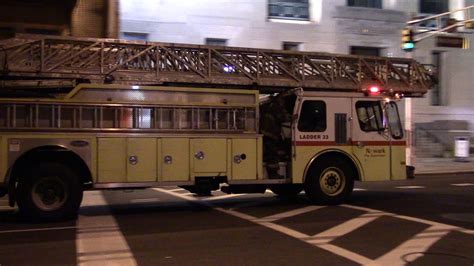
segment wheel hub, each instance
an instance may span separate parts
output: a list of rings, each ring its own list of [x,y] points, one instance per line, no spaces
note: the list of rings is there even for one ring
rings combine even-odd
[[[345,183],[345,177],[343,173],[339,169],[334,167],[329,167],[331,168],[328,168],[324,171],[323,172],[320,177],[320,186],[322,191],[326,194],[332,196],[338,195],[339,194],[343,191]]]
[[[67,193],[65,184],[60,178],[56,177],[44,177],[39,180],[34,184],[32,192],[32,199],[35,205],[39,208],[45,211],[49,211],[58,209],[63,205],[66,200]]]

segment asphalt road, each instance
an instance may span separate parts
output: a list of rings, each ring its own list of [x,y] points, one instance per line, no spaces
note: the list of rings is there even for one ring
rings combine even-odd
[[[383,265],[474,265],[474,175],[459,175],[455,176],[431,176],[405,181],[357,184],[351,201],[341,206],[316,206],[308,204],[303,194],[292,200],[280,199],[270,192],[264,194],[230,195],[214,192],[212,197],[197,197],[177,187],[133,191],[94,191],[86,193],[80,212],[79,218],[75,221],[44,224],[33,224],[20,220],[15,209],[0,207],[0,265],[178,265],[355,265],[360,264]],[[4,199],[0,199],[0,206],[5,204]]]

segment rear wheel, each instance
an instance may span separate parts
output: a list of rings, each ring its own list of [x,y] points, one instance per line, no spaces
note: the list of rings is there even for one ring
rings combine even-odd
[[[28,172],[19,180],[17,192],[18,196],[17,200],[20,211],[22,215],[30,219],[37,220],[56,220],[76,217],[83,195],[82,187],[76,174],[69,168],[63,164],[46,162],[32,166]]]
[[[341,204],[349,198],[352,192],[354,184],[354,175],[350,166],[346,161],[340,158],[329,158],[331,159],[318,161],[309,171],[306,177],[304,185],[305,192],[307,196],[313,203],[331,205]]]

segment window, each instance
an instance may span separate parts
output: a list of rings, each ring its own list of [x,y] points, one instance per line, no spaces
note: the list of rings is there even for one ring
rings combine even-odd
[[[350,49],[350,54],[356,55],[373,56],[380,56],[380,52],[381,48],[373,47],[352,46],[351,46]]]
[[[126,39],[127,40],[134,40],[143,41],[147,41],[149,36],[147,33],[131,32],[122,32],[122,38]]]
[[[226,46],[227,44],[227,39],[211,38],[207,38],[205,39],[205,43],[206,45],[219,46]]]
[[[389,102],[386,107],[389,128],[392,136],[395,139],[399,139],[403,138],[403,132],[401,122],[400,120],[397,106],[395,102]]]
[[[348,6],[360,7],[373,8],[377,8],[381,9],[382,7],[382,0],[348,0]]]
[[[283,42],[282,45],[282,49],[284,50],[295,51],[299,51],[300,49],[300,47],[301,43],[293,42]]]
[[[429,14],[438,14],[446,12],[450,11],[449,10],[449,1],[447,0],[420,0],[419,5],[420,3],[420,8],[419,6],[420,13]]]
[[[442,53],[440,52],[433,52],[432,55],[432,59],[434,71],[432,74],[432,77],[435,82],[435,83],[431,90],[431,105],[436,106],[444,105],[443,104],[442,94],[442,90],[441,83],[440,82],[442,77],[440,71],[437,71],[441,69],[442,65]]]
[[[381,106],[379,101],[358,101],[356,104],[356,109],[360,127],[362,130],[367,132],[372,131],[382,131],[384,130],[382,110]]]
[[[269,0],[269,18],[287,19],[302,20],[309,20],[309,0]]]
[[[325,131],[327,126],[326,123],[326,106],[325,102],[321,101],[304,101],[300,113],[300,118],[298,122],[298,130],[302,132],[321,132]]]

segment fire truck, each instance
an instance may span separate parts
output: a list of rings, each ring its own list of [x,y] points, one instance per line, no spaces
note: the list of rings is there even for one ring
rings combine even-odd
[[[179,186],[198,194],[206,194],[219,189],[227,193],[263,193],[267,188],[282,196],[293,196],[304,190],[310,202],[316,204],[340,204],[350,197],[355,182],[407,179],[414,172],[405,160],[406,136],[401,123],[397,103],[404,97],[422,97],[432,85],[429,70],[412,59],[343,55],[323,53],[208,46],[102,39],[73,38],[30,35],[17,35],[0,43],[0,196],[8,196],[10,206],[17,205],[21,213],[28,218],[50,220],[76,217],[85,190],[105,189],[139,189],[162,186]],[[280,136],[270,142],[262,131],[264,120],[283,113],[290,113],[290,120],[273,122]],[[277,175],[269,175],[269,158],[277,161]],[[276,110],[269,107],[277,101],[284,104]]]

